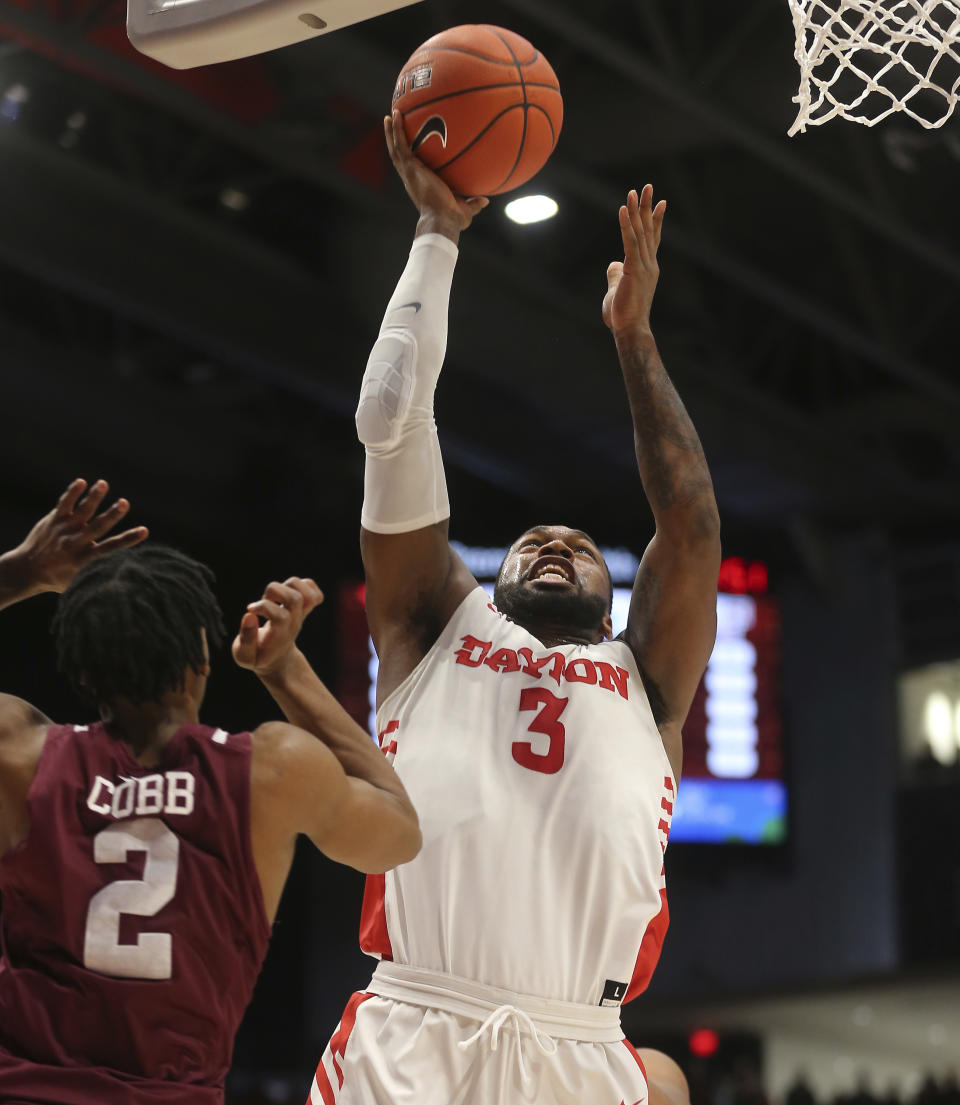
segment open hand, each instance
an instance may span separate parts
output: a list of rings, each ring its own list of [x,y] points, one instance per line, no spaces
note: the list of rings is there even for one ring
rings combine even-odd
[[[310,578],[290,577],[282,584],[275,581],[268,584],[260,600],[250,603],[241,621],[239,632],[232,644],[232,656],[239,666],[253,671],[261,678],[276,671],[288,660],[295,650],[295,642],[305,619],[309,613],[322,603],[323,595],[316,583]]]
[[[33,593],[49,591],[63,593],[81,568],[93,560],[108,553],[133,546],[143,541],[149,535],[146,527],[140,526],[106,537],[128,512],[130,503],[122,497],[104,510],[100,508],[109,490],[108,482],[98,479],[87,491],[87,481],[75,478],[68,486],[53,509],[36,523],[22,543],[9,556],[20,564],[26,590]]]
[[[389,156],[409,195],[421,216],[430,216],[444,220],[457,232],[469,227],[474,217],[488,205],[489,200],[484,197],[465,199],[457,197],[443,180],[413,153],[407,138],[400,112],[395,110],[392,115],[384,118],[384,129]]]
[[[629,192],[626,205],[619,208],[619,220],[624,250],[624,262],[611,262],[607,271],[608,288],[603,303],[602,312],[604,323],[616,334],[634,330],[649,330],[651,306],[659,275],[657,256],[666,204],[663,199],[653,207],[653,186],[647,183],[639,196],[634,189]]]

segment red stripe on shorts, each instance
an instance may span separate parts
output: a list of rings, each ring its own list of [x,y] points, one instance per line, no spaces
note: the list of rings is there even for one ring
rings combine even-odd
[[[634,1047],[628,1040],[624,1038],[623,1043],[635,1060],[641,1070],[647,1091],[646,1098],[646,1105],[650,1104],[649,1082],[643,1061]],[[642,1105],[643,1099],[633,1104],[634,1105]],[[624,1098],[624,1105],[626,1105],[626,1101]]]
[[[341,1068],[337,1061],[337,1056],[344,1057],[349,1038],[354,1027],[359,1006],[366,1000],[375,995],[365,992],[357,992],[352,995],[345,1008],[338,1026],[328,1045],[332,1062],[338,1078],[338,1089],[343,1088],[344,1076]],[[335,1105],[336,1096],[322,1059],[316,1070],[316,1081],[324,1105]]]
[[[625,1037],[622,1042],[634,1058],[635,1059],[643,1074],[644,1080],[649,1085],[646,1071],[643,1062],[636,1049]]]
[[[335,1105],[335,1099],[333,1090],[321,1060],[316,1072],[315,1079],[324,1105]],[[310,1098],[305,1105],[312,1105],[312,1093]]]

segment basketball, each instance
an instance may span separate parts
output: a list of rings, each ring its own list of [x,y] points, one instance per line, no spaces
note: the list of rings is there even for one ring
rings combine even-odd
[[[521,35],[492,25],[461,25],[432,36],[416,50],[399,73],[392,106],[402,114],[405,131],[414,152],[460,196],[487,196],[506,193],[524,184],[543,167],[555,147],[562,124],[563,106],[557,77],[547,60]]]

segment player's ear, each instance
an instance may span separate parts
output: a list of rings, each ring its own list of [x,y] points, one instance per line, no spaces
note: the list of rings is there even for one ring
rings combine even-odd
[[[601,625],[604,640],[609,640],[613,638],[612,629],[612,620],[611,616],[608,612],[604,617]]]
[[[205,677],[209,677],[211,669],[210,662],[210,653],[206,630],[205,626],[201,626],[200,630],[201,634],[204,659],[197,672]]]

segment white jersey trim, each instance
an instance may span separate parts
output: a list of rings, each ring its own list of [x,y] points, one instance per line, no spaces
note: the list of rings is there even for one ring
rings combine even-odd
[[[491,1013],[509,1006],[527,1015],[538,1030],[551,1037],[589,1042],[617,1042],[623,1039],[619,1006],[606,1007],[546,999],[489,986],[453,975],[382,960],[375,970],[367,991],[386,998],[459,1015],[478,1022],[485,1022]]]

